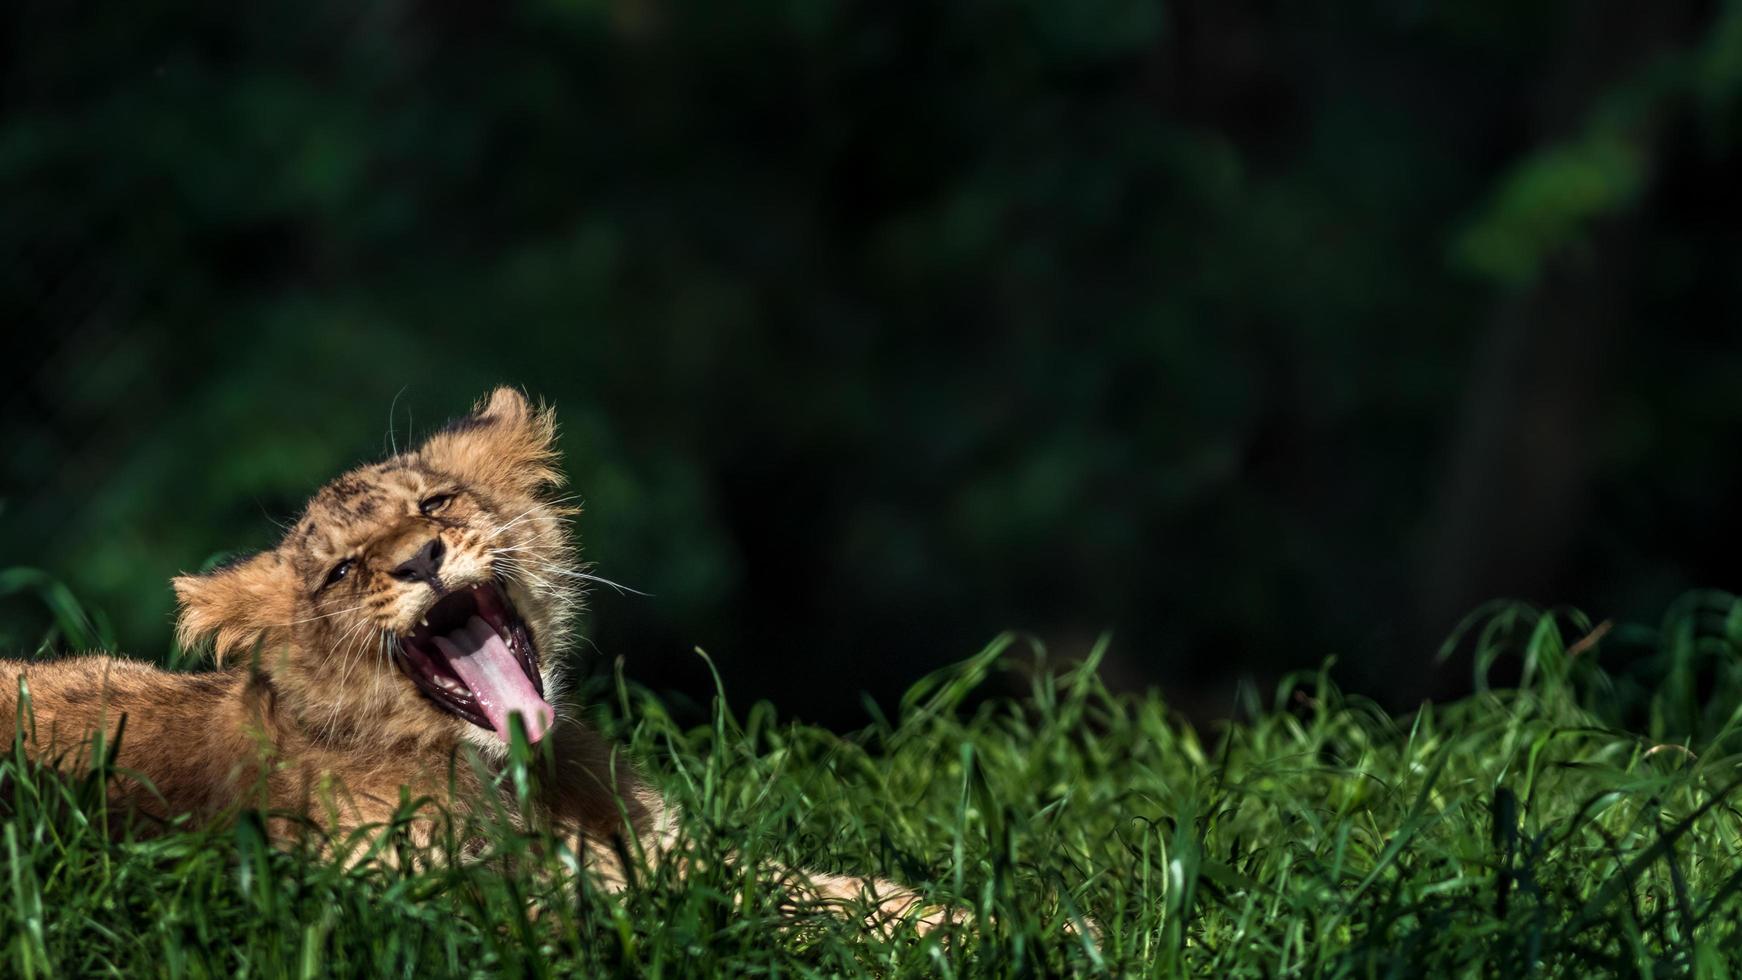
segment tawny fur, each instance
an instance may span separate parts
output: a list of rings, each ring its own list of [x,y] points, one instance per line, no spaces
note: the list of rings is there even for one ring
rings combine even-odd
[[[38,760],[74,772],[86,766],[96,736],[111,746],[125,717],[116,766],[145,778],[117,777],[110,790],[117,807],[148,825],[185,815],[202,824],[248,808],[266,809],[273,832],[283,837],[315,827],[341,836],[384,824],[401,809],[402,792],[464,814],[495,791],[477,773],[479,759],[487,776],[505,757],[499,738],[429,703],[393,661],[393,638],[411,629],[442,594],[428,583],[401,581],[387,574],[434,538],[446,548],[439,575],[444,592],[499,578],[538,643],[545,689],[559,716],[543,741],[540,806],[555,829],[581,840],[595,857],[620,854],[622,837],[633,834],[651,859],[670,841],[675,820],[655,793],[562,705],[559,672],[580,594],[578,561],[565,523],[576,511],[551,495],[561,484],[553,412],[504,387],[416,449],[352,471],[324,486],[275,548],[206,574],[179,576],[173,582],[181,606],[177,632],[185,646],[210,643],[220,667],[208,673],[171,673],[128,659],[92,655],[48,662],[0,661],[0,732],[9,742],[22,716],[27,750]],[[875,911],[889,917],[916,907],[914,894],[887,883],[820,874],[796,876],[799,897],[875,901]],[[413,839],[428,846],[438,839],[433,819],[413,821]],[[599,867],[607,885],[622,881],[603,858]],[[20,679],[30,694],[28,715],[20,713]],[[337,564],[349,560],[349,573],[330,581]]]

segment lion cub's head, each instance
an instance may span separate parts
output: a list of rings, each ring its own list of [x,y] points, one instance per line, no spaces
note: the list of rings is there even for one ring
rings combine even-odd
[[[320,489],[277,547],[205,575],[175,578],[181,609],[178,631],[186,646],[210,638],[219,657],[258,650],[258,667],[270,680],[282,706],[314,737],[392,739],[460,736],[496,748],[509,739],[510,717],[517,714],[534,742],[554,723],[552,661],[579,596],[574,554],[563,522],[572,511],[549,499],[559,482],[552,410],[532,407],[518,391],[503,388],[412,451],[349,472]]]

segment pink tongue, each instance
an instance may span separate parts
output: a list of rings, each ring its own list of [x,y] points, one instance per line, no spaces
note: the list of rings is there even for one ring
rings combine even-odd
[[[553,709],[537,692],[516,658],[496,631],[480,618],[474,615],[464,627],[433,639],[438,648],[448,659],[454,671],[472,692],[498,735],[505,742],[509,740],[509,715],[517,711],[522,717],[529,741],[536,743],[549,728],[555,715]]]

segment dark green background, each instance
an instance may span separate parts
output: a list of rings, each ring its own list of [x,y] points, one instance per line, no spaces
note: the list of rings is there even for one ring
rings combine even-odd
[[[599,652],[659,687],[704,690],[697,644],[714,655],[736,700],[764,696],[813,721],[855,723],[862,689],[886,699],[922,672],[1017,627],[1070,656],[1111,629],[1115,683],[1157,683],[1192,711],[1219,712],[1238,673],[1262,677],[1339,654],[1344,681],[1399,703],[1435,687],[1430,655],[1463,613],[1496,595],[1580,604],[1598,615],[1651,616],[1686,586],[1735,586],[1742,341],[1738,333],[1742,3],[948,1],[128,4],[19,1],[0,12],[0,316],[6,325],[0,563],[43,566],[112,616],[125,648],[154,656],[168,645],[169,576],[228,548],[262,547],[322,479],[460,412],[492,383],[513,382],[556,403],[596,571],[654,596],[597,595],[590,632]],[[0,615],[9,647],[29,648],[41,621],[19,600]]]

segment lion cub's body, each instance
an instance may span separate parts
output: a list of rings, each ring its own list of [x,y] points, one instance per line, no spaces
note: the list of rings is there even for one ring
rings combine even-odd
[[[673,829],[664,803],[559,701],[559,671],[582,578],[565,523],[572,510],[548,495],[559,482],[552,413],[503,388],[474,411],[409,452],[352,471],[323,487],[276,547],[210,573],[174,579],[184,644],[211,643],[221,668],[209,673],[173,673],[126,659],[92,656],[49,662],[0,661],[0,730],[10,739],[21,721],[25,748],[36,760],[75,772],[88,765],[95,740],[119,747],[112,796],[126,811],[157,823],[185,815],[200,824],[248,808],[265,808],[275,835],[310,827],[345,834],[382,825],[403,813],[403,800],[428,799],[459,813],[486,804],[515,724],[537,742],[539,804],[552,829],[580,840],[609,884],[624,834],[633,834],[656,860]],[[914,905],[914,895],[886,883],[807,873],[792,886],[801,897],[843,899],[872,895],[874,915],[900,914]],[[410,819],[413,840],[436,844],[435,809]],[[455,602],[471,603],[456,621],[432,625]],[[20,682],[30,695],[28,712],[19,701]]]

